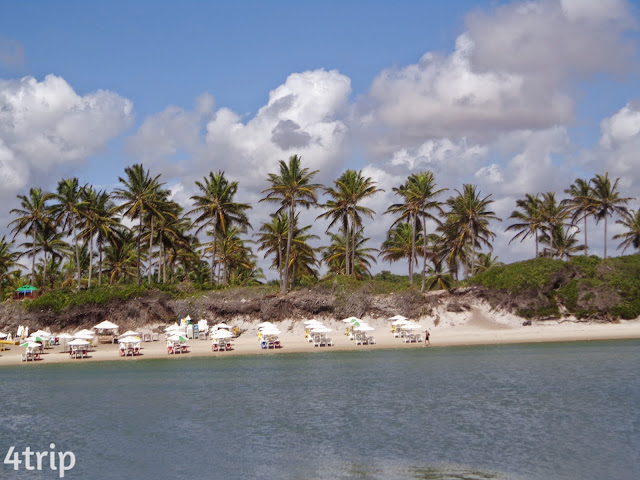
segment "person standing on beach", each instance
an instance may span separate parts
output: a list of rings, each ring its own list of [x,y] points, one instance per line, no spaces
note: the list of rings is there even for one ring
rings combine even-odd
[[[430,334],[428,330],[429,329],[425,330],[425,338],[424,345],[426,346],[430,346]]]

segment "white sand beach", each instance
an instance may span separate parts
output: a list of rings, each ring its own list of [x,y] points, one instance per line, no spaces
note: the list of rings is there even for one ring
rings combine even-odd
[[[0,353],[0,365],[39,365],[51,363],[99,361],[133,361],[156,358],[169,358],[177,360],[197,356],[264,355],[274,355],[303,352],[380,349],[425,348],[423,343],[405,343],[391,334],[390,323],[387,319],[362,318],[376,329],[371,333],[377,341],[372,345],[357,345],[345,335],[346,324],[340,321],[317,318],[333,330],[329,335],[333,340],[334,346],[315,347],[304,338],[304,319],[288,320],[278,323],[282,348],[265,350],[260,348],[257,336],[259,320],[250,321],[244,318],[226,322],[241,329],[241,335],[233,340],[233,350],[213,353],[210,340],[189,339],[189,353],[168,355],[164,335],[160,335],[159,341],[142,343],[141,355],[121,357],[116,344],[100,344],[85,359],[73,359],[59,347],[45,349],[39,361],[22,362],[21,358],[24,348],[13,344]],[[640,339],[640,319],[614,323],[578,322],[570,318],[559,320],[533,321],[530,326],[523,326],[523,319],[514,315],[490,311],[483,306],[476,305],[466,312],[438,312],[439,320],[435,326],[433,318],[419,320],[423,332],[427,328],[431,335],[431,348],[450,346],[553,342],[630,339]]]

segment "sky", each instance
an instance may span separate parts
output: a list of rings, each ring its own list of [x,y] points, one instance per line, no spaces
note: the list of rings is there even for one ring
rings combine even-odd
[[[115,189],[126,166],[140,162],[170,188],[176,201],[190,209],[190,197],[198,192],[194,182],[219,169],[239,184],[238,201],[253,204],[249,216],[255,233],[274,208],[259,201],[269,173],[277,173],[279,161],[300,154],[304,167],[319,171],[314,180],[328,186],[348,168],[360,170],[384,190],[366,203],[377,215],[364,226],[371,247],[379,247],[395,218],[382,213],[399,200],[392,192],[412,173],[431,169],[444,199],[469,182],[494,201],[493,210],[504,221],[491,224],[496,235],[492,251],[505,263],[534,257],[534,240],[509,242],[514,234],[505,230],[517,198],[552,190],[560,197],[574,180],[605,172],[618,179],[622,196],[636,198],[628,206],[636,210],[640,202],[640,56],[638,52],[640,2],[621,0],[450,1],[446,2],[357,0],[295,1],[69,1],[61,2],[0,0],[0,234],[10,235],[11,210],[32,186],[52,191],[60,179],[75,176],[97,188]],[[302,214],[301,223],[313,225],[321,246],[328,243],[320,210],[314,209]],[[603,255],[603,223],[588,225],[590,253]],[[406,273],[406,262],[388,264],[379,260],[372,270]],[[610,238],[608,253],[622,254]],[[609,222],[610,237],[621,227]]]

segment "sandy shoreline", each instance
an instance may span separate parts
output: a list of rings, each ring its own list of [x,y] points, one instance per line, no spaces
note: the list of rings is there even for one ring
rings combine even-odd
[[[21,358],[24,348],[17,346],[7,346],[6,351],[0,351],[0,366],[13,365],[39,365],[55,363],[103,361],[134,361],[161,358],[177,359],[201,356],[268,355],[305,352],[413,348],[425,348],[423,344],[405,343],[390,332],[389,322],[381,319],[366,319],[375,329],[373,333],[377,343],[373,345],[355,345],[345,334],[345,324],[334,320],[325,320],[325,324],[334,330],[330,335],[335,343],[332,347],[315,347],[304,338],[304,327],[301,320],[280,323],[282,349],[261,350],[257,340],[257,322],[236,322],[244,332],[239,338],[233,339],[233,350],[224,352],[212,352],[210,340],[189,340],[190,350],[188,354],[168,355],[163,335],[159,341],[142,343],[142,355],[123,357],[119,356],[117,345],[101,344],[84,359],[73,359],[59,347],[44,350],[41,361],[22,362]],[[430,319],[419,322],[431,332],[431,348],[454,346],[605,340],[640,339],[640,320],[624,321],[617,323],[535,322],[530,326],[523,326],[519,318],[486,313],[479,309],[467,313],[463,318],[454,314],[444,314],[437,326]]]

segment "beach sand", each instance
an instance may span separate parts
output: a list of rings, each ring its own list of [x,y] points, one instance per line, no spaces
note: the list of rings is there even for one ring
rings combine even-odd
[[[241,329],[242,334],[233,340],[233,351],[212,352],[211,340],[189,340],[189,354],[168,355],[164,336],[160,335],[160,341],[142,343],[142,355],[123,357],[119,356],[117,344],[100,344],[85,359],[73,359],[58,346],[44,351],[40,361],[21,362],[21,358],[24,348],[16,345],[6,347],[5,351],[0,351],[0,365],[40,365],[54,363],[104,361],[134,361],[158,358],[180,359],[201,356],[266,355],[305,352],[384,349],[425,348],[424,344],[405,343],[390,332],[390,322],[385,319],[362,319],[376,328],[372,333],[377,343],[373,345],[357,345],[345,335],[346,324],[339,321],[319,318],[333,330],[329,336],[334,340],[334,347],[315,347],[304,338],[304,319],[290,320],[278,323],[282,348],[265,350],[259,347],[256,325],[261,321],[238,320],[226,322]],[[522,326],[523,319],[510,314],[503,314],[473,306],[470,310],[460,313],[438,312],[439,319],[436,326],[434,318],[420,320],[423,337],[425,328],[430,331],[431,348],[450,346],[556,342],[628,339],[640,339],[640,319],[610,323],[595,323],[575,322],[570,319],[559,321],[535,321],[529,326]]]

